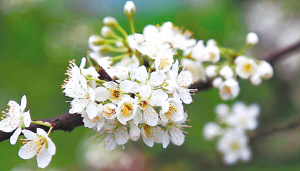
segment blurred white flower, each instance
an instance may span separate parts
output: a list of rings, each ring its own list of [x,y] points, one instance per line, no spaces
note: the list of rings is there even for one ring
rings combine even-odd
[[[217,124],[213,122],[210,122],[206,123],[203,129],[203,135],[205,139],[210,140],[211,140],[222,134],[222,130],[220,126]]]
[[[220,151],[223,155],[223,159],[224,163],[228,165],[232,165],[236,163],[239,159],[240,160],[247,162],[251,159],[251,151],[249,147],[248,146],[248,140],[243,130],[239,129],[232,129],[230,128],[226,130],[225,131],[223,135],[219,140],[217,146],[218,151]]]
[[[228,79],[226,80],[220,85],[219,92],[220,95],[223,100],[235,99],[238,96],[240,89],[239,85],[237,81],[233,79]]]

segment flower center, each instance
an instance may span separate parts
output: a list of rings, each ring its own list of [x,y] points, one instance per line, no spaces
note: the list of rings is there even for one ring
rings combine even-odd
[[[160,61],[160,65],[157,67],[161,70],[162,70],[167,66],[170,64],[167,58],[162,58]]]
[[[109,107],[108,107],[104,110],[104,114],[109,117],[112,117],[115,113],[116,115],[116,113],[115,109],[113,109]]]
[[[170,119],[171,119],[171,118],[174,112],[175,114],[177,111],[177,109],[175,105],[174,104],[170,104],[169,111],[167,113],[167,118]]]
[[[133,110],[132,106],[129,104],[124,104],[122,108],[122,114],[126,117],[130,116]]]
[[[148,104],[148,102],[144,100],[145,101],[143,101],[138,104],[142,107],[146,107]]]
[[[238,142],[234,141],[235,142],[232,142],[230,146],[233,150],[237,150],[240,149],[240,146]]]
[[[216,56],[214,53],[210,52],[209,51],[209,56],[210,60],[214,60]]]
[[[253,69],[251,64],[247,64],[244,66],[244,70],[248,73],[253,73]]]

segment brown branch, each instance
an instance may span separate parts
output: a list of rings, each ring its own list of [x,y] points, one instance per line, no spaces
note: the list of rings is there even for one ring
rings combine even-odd
[[[71,131],[76,127],[83,125],[83,123],[81,115],[75,114],[64,113],[64,114],[57,116],[53,118],[45,119],[39,119],[38,121],[50,122],[53,126],[53,131],[56,130]],[[41,128],[48,132],[49,128],[49,127],[39,125],[35,124],[31,124],[27,129],[36,132],[37,127],[38,128]],[[8,133],[7,133],[0,131],[0,142],[1,142],[10,138],[10,137],[13,133],[14,132]]]
[[[267,53],[267,54],[264,59],[265,60],[271,63],[274,63],[275,61],[283,56],[296,50],[299,49],[300,45],[300,41],[298,41],[293,44],[291,44],[291,45],[281,49],[272,51],[272,52]]]
[[[53,118],[45,119],[38,119],[41,121],[51,122],[54,126],[53,131],[58,130],[68,131],[72,131],[75,128],[83,125],[83,123],[81,115],[65,113],[64,114],[57,116]],[[267,54],[264,59],[265,60],[272,63],[274,61],[295,50],[299,48],[300,48],[300,41],[297,42],[289,46],[272,52]],[[275,128],[268,130],[262,131],[255,134],[253,134],[252,139],[255,139],[262,136],[274,133],[275,132],[289,129],[294,128],[298,126],[300,126],[300,121],[299,123],[297,122],[298,123],[293,123],[284,127],[279,128]],[[211,86],[211,80],[206,81],[208,82],[198,82],[192,85],[190,88],[194,89],[203,90],[209,89]],[[31,124],[29,128],[25,128],[35,132],[37,128],[41,128],[47,131],[50,129],[47,127],[34,124]],[[7,133],[0,131],[0,142],[4,141],[8,139],[9,139],[12,134],[13,133]]]

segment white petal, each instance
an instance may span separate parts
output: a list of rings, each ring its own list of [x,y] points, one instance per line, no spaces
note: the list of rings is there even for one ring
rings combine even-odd
[[[43,129],[39,128],[37,128],[37,134],[43,136],[45,138],[49,137],[48,136],[48,135]]]
[[[161,71],[156,71],[158,72],[153,72],[151,73],[150,82],[151,85],[158,86],[162,84],[166,78],[166,74],[165,73]]]
[[[103,83],[103,85],[107,88],[112,89],[116,89],[118,86],[118,84],[114,82],[110,81],[110,82]]]
[[[113,134],[108,134],[106,138],[105,139],[105,144],[106,142],[105,146],[107,151],[111,151],[115,149],[117,144],[116,143],[115,138],[114,140]]]
[[[156,90],[153,90],[152,93],[151,97],[149,101],[149,103],[152,105],[159,106],[163,105],[161,104],[166,101],[168,97],[168,94],[162,90],[160,89]]]
[[[52,140],[49,138],[47,138],[47,141],[48,145],[47,149],[50,155],[55,155],[56,151],[56,147]]]
[[[190,90],[188,89],[179,87],[177,90],[179,94],[181,100],[186,104],[190,104],[192,101],[192,97],[190,93]]]
[[[133,122],[129,122],[130,126],[130,132],[129,130],[130,134],[130,139],[134,141],[137,141],[140,137],[140,128],[139,130],[138,126],[136,126]]]
[[[33,158],[36,154],[36,151],[34,150],[33,149],[35,145],[34,142],[31,141],[27,143],[21,147],[18,153],[19,157],[23,159],[29,159]]]
[[[44,151],[38,154],[37,157],[37,164],[39,168],[44,168],[48,166],[52,158],[52,155],[50,154],[49,153],[47,150],[44,150]]]
[[[146,99],[147,97],[148,99],[151,94],[151,87],[148,83],[147,85],[142,85],[140,88],[139,93],[141,97]]]
[[[184,135],[180,129],[175,127],[171,127],[170,134],[170,138],[173,144],[177,145],[178,146],[182,145],[183,144],[185,140],[185,136]]]
[[[182,71],[181,71],[176,80],[179,86],[188,87],[193,83],[192,73],[189,71],[184,71],[186,70]]]
[[[115,139],[117,144],[120,145],[126,144],[129,139],[128,130],[127,132],[127,127],[125,126],[120,126],[116,132],[115,135]]]
[[[137,79],[139,81],[143,82],[148,78],[148,74],[145,66],[143,65],[141,66],[136,70],[135,75],[135,79]]]
[[[86,109],[87,114],[90,119],[92,119],[97,116],[97,108],[95,104],[90,102],[87,106]]]
[[[158,122],[158,116],[157,112],[151,107],[149,106],[143,109],[144,116],[143,114],[146,124],[152,126],[156,126]]]
[[[95,94],[95,100],[99,101],[100,102],[104,101],[108,99],[110,95],[109,91],[104,87],[98,87],[94,90]]]
[[[119,86],[121,91],[125,92],[126,93],[130,93],[131,91],[134,87],[134,82],[127,80],[125,80],[121,82]]]
[[[21,106],[21,111],[24,111],[27,105],[27,99],[25,95],[23,95],[21,99],[21,104],[20,108]]]
[[[30,112],[28,111],[24,113],[23,114],[24,126],[27,127],[29,127],[31,122],[31,119]]]
[[[18,138],[21,133],[21,127],[18,127],[20,128],[16,129],[12,136],[10,138],[10,144],[13,145],[15,144],[18,139]]]
[[[170,137],[167,131],[165,131],[163,137],[163,142],[162,142],[163,144],[163,148],[167,148],[168,144],[169,146],[170,141]]]
[[[22,130],[23,135],[27,138],[25,139],[32,140],[38,138],[37,134],[31,131],[27,130]]]

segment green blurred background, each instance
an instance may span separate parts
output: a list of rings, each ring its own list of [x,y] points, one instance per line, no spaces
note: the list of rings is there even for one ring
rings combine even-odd
[[[129,32],[129,25],[123,12],[123,7],[126,1],[120,0],[63,0],[0,0],[0,108],[4,110],[8,101],[13,99],[19,102],[22,95],[26,95],[28,99],[28,107],[31,111],[32,119],[52,117],[63,113],[68,110],[69,104],[64,101],[69,99],[63,96],[60,86],[65,78],[64,74],[69,60],[74,59],[78,61],[85,55],[88,48],[87,40],[90,35],[99,34],[102,26],[102,19],[106,16],[114,16]],[[255,0],[251,1],[233,0],[147,0],[135,1],[137,12],[135,19],[136,31],[140,33],[147,24],[160,24],[169,21],[192,31],[196,39],[208,40],[212,38],[225,46],[240,49],[245,41],[245,35],[250,31],[255,31],[260,36],[260,44],[250,49],[251,55],[261,59],[268,52],[288,45],[300,39],[300,17],[298,8],[300,4],[298,0],[283,1]],[[213,121],[215,117],[214,108],[221,101],[216,88],[204,91],[199,91],[194,98],[194,103],[186,108],[189,114],[191,128],[184,144],[179,147],[171,145],[165,150],[158,143],[152,148],[146,147],[141,140],[137,143],[133,142],[126,144],[126,152],[130,156],[133,148],[143,159],[143,170],[300,170],[300,129],[294,129],[261,138],[251,144],[253,152],[253,160],[248,163],[240,163],[234,166],[224,166],[221,159],[221,155],[217,153],[214,142],[205,141],[202,136],[202,129],[204,124],[209,121]],[[282,125],[298,117],[300,103],[299,72],[299,52],[290,55],[275,64],[275,77],[256,87],[252,86],[248,81],[240,81],[241,92],[237,100],[241,100],[249,104],[256,102],[261,106],[260,125],[258,129],[266,129]],[[93,170],[84,163],[84,141],[92,132],[82,127],[78,127],[72,133],[57,131],[51,136],[57,147],[57,152],[47,170]],[[17,167],[28,167],[32,170],[37,169],[35,159],[26,161],[19,158],[17,154],[21,143],[11,147],[8,141],[0,143],[0,164],[1,170],[11,170]],[[107,159],[111,153],[105,153]],[[228,104],[234,103],[229,100]]]

